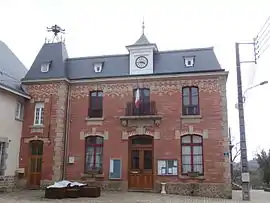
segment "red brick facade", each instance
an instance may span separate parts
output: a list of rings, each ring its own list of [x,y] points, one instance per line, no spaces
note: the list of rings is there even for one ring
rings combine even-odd
[[[223,154],[229,151],[228,144],[227,130],[226,83],[227,73],[219,72],[220,73],[195,74],[153,77],[141,77],[130,79],[104,79],[73,83],[57,82],[48,82],[40,84],[28,84],[27,89],[32,98],[25,108],[25,118],[21,144],[20,167],[25,168],[25,181],[28,177],[29,165],[29,141],[34,140],[40,140],[44,141],[42,164],[41,184],[46,184],[53,180],[67,179],[80,181],[84,177],[85,155],[85,137],[95,135],[104,136],[103,161],[103,174],[99,175],[96,179],[109,185],[119,183],[118,188],[127,189],[128,175],[128,140],[130,136],[138,134],[148,134],[154,138],[154,186],[157,191],[160,182],[167,181],[167,190],[172,193],[189,194],[185,183],[197,183],[202,186],[197,190],[191,189],[200,195],[230,197],[231,193],[230,186],[230,175],[229,158]],[[155,101],[158,114],[161,118],[160,122],[146,127],[142,121],[138,121],[131,127],[119,118],[125,115],[126,103],[132,101],[133,89],[138,86],[150,88],[150,94],[151,100]],[[203,136],[204,177],[191,178],[181,175],[181,135],[196,134]],[[184,86],[199,86],[200,116],[182,116],[182,106],[181,91]],[[90,90],[102,90],[104,94],[103,101],[103,119],[87,119]],[[157,159],[178,159],[178,176],[165,176],[157,175]],[[44,126],[37,128],[33,128],[34,110],[34,104],[38,101],[45,101]],[[122,169],[121,180],[109,181],[109,168],[110,158],[120,158],[122,162]],[[64,148],[66,141],[66,161],[68,156],[75,157],[75,163],[63,165]],[[69,113],[65,115],[68,104],[67,99],[69,99]],[[175,189],[174,184],[177,184],[181,189]],[[215,195],[211,194],[215,191]]]

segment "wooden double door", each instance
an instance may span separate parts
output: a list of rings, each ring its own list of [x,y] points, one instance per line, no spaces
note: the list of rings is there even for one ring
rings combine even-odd
[[[141,136],[135,136],[130,138],[129,143],[129,179],[128,181],[129,185],[129,189],[134,190],[152,190],[153,188],[153,138],[150,136],[139,135]]]
[[[41,176],[42,166],[43,148],[43,142],[41,141],[32,141],[30,144],[29,148],[30,154],[29,158],[28,177],[28,186],[31,188],[36,188],[40,187]]]

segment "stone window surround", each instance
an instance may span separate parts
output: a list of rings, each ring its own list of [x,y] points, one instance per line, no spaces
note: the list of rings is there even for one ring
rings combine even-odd
[[[51,142],[48,138],[42,137],[40,137],[37,135],[34,136],[25,138],[23,138],[25,144],[26,143],[27,144],[31,142],[32,141],[42,141],[42,142],[50,144]]]

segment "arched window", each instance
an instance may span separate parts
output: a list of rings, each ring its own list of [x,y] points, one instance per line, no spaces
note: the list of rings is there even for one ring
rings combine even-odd
[[[103,159],[103,137],[97,136],[90,136],[86,138],[85,143],[85,171],[86,173],[93,172],[102,173]]]
[[[198,115],[200,114],[199,103],[199,91],[198,87],[183,87],[182,92],[182,109],[183,115]]]
[[[182,160],[182,173],[183,175],[187,175],[190,172],[198,172],[201,176],[203,173],[203,141],[202,136],[196,135],[186,135],[181,138],[181,142]]]

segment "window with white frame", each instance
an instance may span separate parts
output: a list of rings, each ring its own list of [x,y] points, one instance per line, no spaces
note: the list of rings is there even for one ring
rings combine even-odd
[[[195,56],[186,56],[185,55],[184,60],[185,67],[189,68],[190,67],[194,67],[195,61]]]
[[[46,62],[46,63],[41,64],[41,72],[45,73],[49,71],[50,67],[51,62],[50,64],[50,62]]]
[[[0,176],[3,176],[5,171],[6,154],[6,143],[4,142],[0,142]]]
[[[43,125],[44,117],[44,103],[40,102],[36,103],[35,106],[34,125]]]
[[[15,116],[16,119],[18,119],[22,120],[23,119],[24,109],[23,103],[19,102],[17,102]]]

